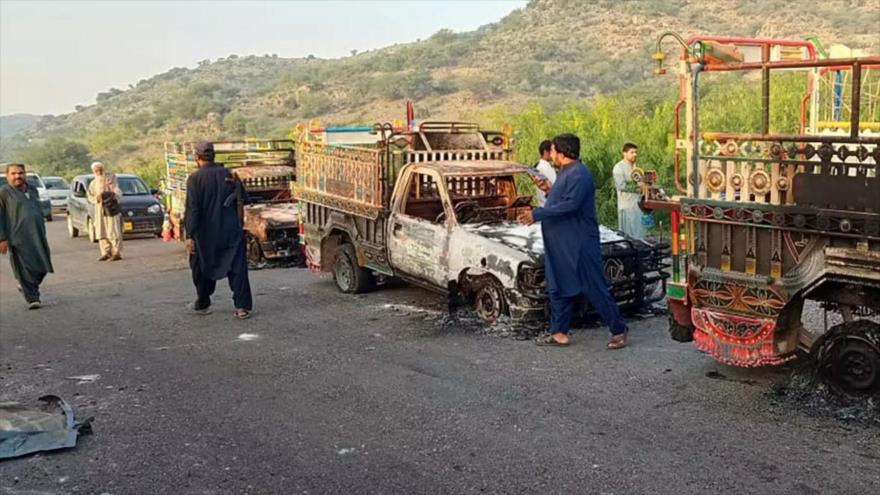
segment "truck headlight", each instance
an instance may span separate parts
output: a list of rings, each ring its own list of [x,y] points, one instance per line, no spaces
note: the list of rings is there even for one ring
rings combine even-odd
[[[153,205],[152,205],[147,208],[147,213],[155,215],[163,213],[162,212],[162,206],[157,204]]]

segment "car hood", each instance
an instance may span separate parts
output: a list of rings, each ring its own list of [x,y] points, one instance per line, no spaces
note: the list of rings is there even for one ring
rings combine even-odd
[[[122,208],[145,208],[153,205],[157,205],[160,203],[151,195],[146,194],[144,195],[124,195],[120,203]]]
[[[524,225],[512,222],[505,222],[492,224],[465,224],[460,227],[469,232],[499,243],[527,254],[537,261],[542,261],[544,254],[543,236],[540,223],[529,225]],[[612,243],[627,240],[622,234],[607,227],[599,225],[600,244]]]

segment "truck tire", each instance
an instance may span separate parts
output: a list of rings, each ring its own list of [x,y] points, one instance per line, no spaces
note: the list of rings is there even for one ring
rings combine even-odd
[[[253,235],[246,231],[246,249],[247,259],[249,263],[256,265],[262,262],[264,258],[264,254],[260,245],[260,244]]]
[[[814,348],[814,363],[821,377],[836,391],[853,395],[870,395],[880,392],[880,325],[869,320],[856,320],[835,325],[821,337]]]
[[[493,323],[503,316],[507,313],[507,304],[501,284],[494,278],[489,275],[475,283],[474,289],[474,311],[480,319],[487,323]]]
[[[334,281],[341,292],[353,294],[367,292],[375,287],[375,279],[372,272],[358,265],[354,245],[346,243],[339,247],[334,265],[333,274]]]
[[[79,236],[79,231],[73,224],[72,218],[69,214],[67,217],[67,222],[68,234],[70,238],[75,238]]]
[[[669,333],[671,338],[676,341],[684,343],[693,341],[693,337],[694,329],[692,325],[682,325],[677,322],[671,312],[668,316],[669,322]]]

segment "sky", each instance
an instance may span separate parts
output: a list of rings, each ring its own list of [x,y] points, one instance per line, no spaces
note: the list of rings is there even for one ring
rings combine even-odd
[[[76,105],[94,103],[96,94],[113,87],[122,89],[174,67],[194,67],[199,60],[239,55],[277,54],[281,57],[340,57],[349,55],[352,49],[362,51],[425,38],[445,27],[457,32],[472,30],[500,19],[513,10],[525,6],[526,0],[414,0],[239,1],[28,1],[0,0],[0,116],[18,113],[53,114],[72,112]]]

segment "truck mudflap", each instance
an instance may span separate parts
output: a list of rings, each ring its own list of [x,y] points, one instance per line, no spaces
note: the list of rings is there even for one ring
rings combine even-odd
[[[694,327],[693,342],[698,349],[711,355],[717,360],[726,364],[743,367],[753,367],[782,364],[795,358],[794,349],[784,353],[775,348],[774,337],[776,325],[776,319],[755,318],[717,312],[700,308],[691,308],[691,317]]]

